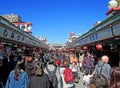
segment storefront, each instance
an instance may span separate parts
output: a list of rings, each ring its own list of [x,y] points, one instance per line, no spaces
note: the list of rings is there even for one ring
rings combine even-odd
[[[30,34],[27,33],[21,30],[17,27],[15,26],[11,23],[2,17],[0,15],[0,42],[2,42],[2,44],[10,46],[15,46],[19,47],[26,46],[27,47],[42,48],[46,49],[44,48],[48,49],[49,47],[45,44],[41,42],[41,41]]]
[[[78,40],[72,42],[70,45],[70,46],[67,47],[71,48],[75,47],[74,48],[82,47],[80,48],[86,50],[99,53],[96,55],[101,54],[105,54],[109,56],[110,58],[110,62],[111,66],[118,66],[120,61],[120,11],[119,14],[117,10],[117,14],[115,11],[113,15],[109,16],[104,20],[100,23],[95,26],[87,32],[79,37],[79,39],[76,39]],[[100,46],[101,48],[99,49],[95,46],[98,44],[102,45]]]

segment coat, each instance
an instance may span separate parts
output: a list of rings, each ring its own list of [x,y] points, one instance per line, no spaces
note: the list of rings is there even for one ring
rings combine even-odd
[[[104,66],[103,63],[105,62],[102,61],[100,61],[96,64],[95,69],[95,74],[101,73],[100,72],[101,68],[102,67],[102,70],[101,74],[105,76],[109,81],[110,77],[110,72],[111,66],[109,64],[105,63]],[[101,66],[103,65],[103,66],[104,67]]]
[[[83,63],[84,67],[88,67],[88,57],[85,57],[83,61]],[[90,61],[91,67],[94,67],[94,59],[92,58],[90,58]]]
[[[28,78],[28,76],[26,72],[25,71],[21,71],[20,75],[19,76],[18,80],[15,80],[14,77],[15,70],[11,71],[6,83],[5,88],[27,88]]]
[[[50,85],[48,77],[46,74],[42,74],[44,75],[38,76],[32,75],[29,80],[28,85],[28,87],[26,88],[50,88]]]

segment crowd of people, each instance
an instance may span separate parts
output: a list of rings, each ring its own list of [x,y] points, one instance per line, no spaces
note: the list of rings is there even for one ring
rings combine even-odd
[[[82,74],[85,87],[86,88],[94,88],[90,86],[91,82],[91,78],[96,74],[102,74],[107,80],[107,87],[104,87],[104,85],[98,85],[98,87],[96,88],[120,88],[120,78],[119,80],[120,74],[120,67],[111,67],[108,62],[109,62],[109,57],[106,55],[105,55],[94,57],[93,53],[89,52],[79,52],[79,54],[77,56],[75,52],[49,52],[51,51],[42,52],[39,50],[33,50],[27,49],[23,51],[25,52],[21,52],[17,50],[15,50],[13,51],[8,48],[8,50],[6,54],[2,48],[0,48],[0,88],[76,88],[75,83],[79,83],[80,78],[81,80],[80,74]],[[97,58],[98,61],[96,62],[95,58]]]

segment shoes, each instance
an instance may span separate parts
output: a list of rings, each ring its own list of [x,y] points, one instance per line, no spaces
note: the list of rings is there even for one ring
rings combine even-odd
[[[75,83],[79,83],[79,79],[77,78],[75,78],[74,81]]]
[[[85,82],[82,84],[85,85]]]
[[[83,77],[85,75],[83,72]]]

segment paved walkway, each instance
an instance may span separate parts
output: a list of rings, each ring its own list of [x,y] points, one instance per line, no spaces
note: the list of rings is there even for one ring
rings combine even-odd
[[[79,83],[75,83],[75,88],[85,88],[83,84],[83,73],[80,73],[80,78]]]

